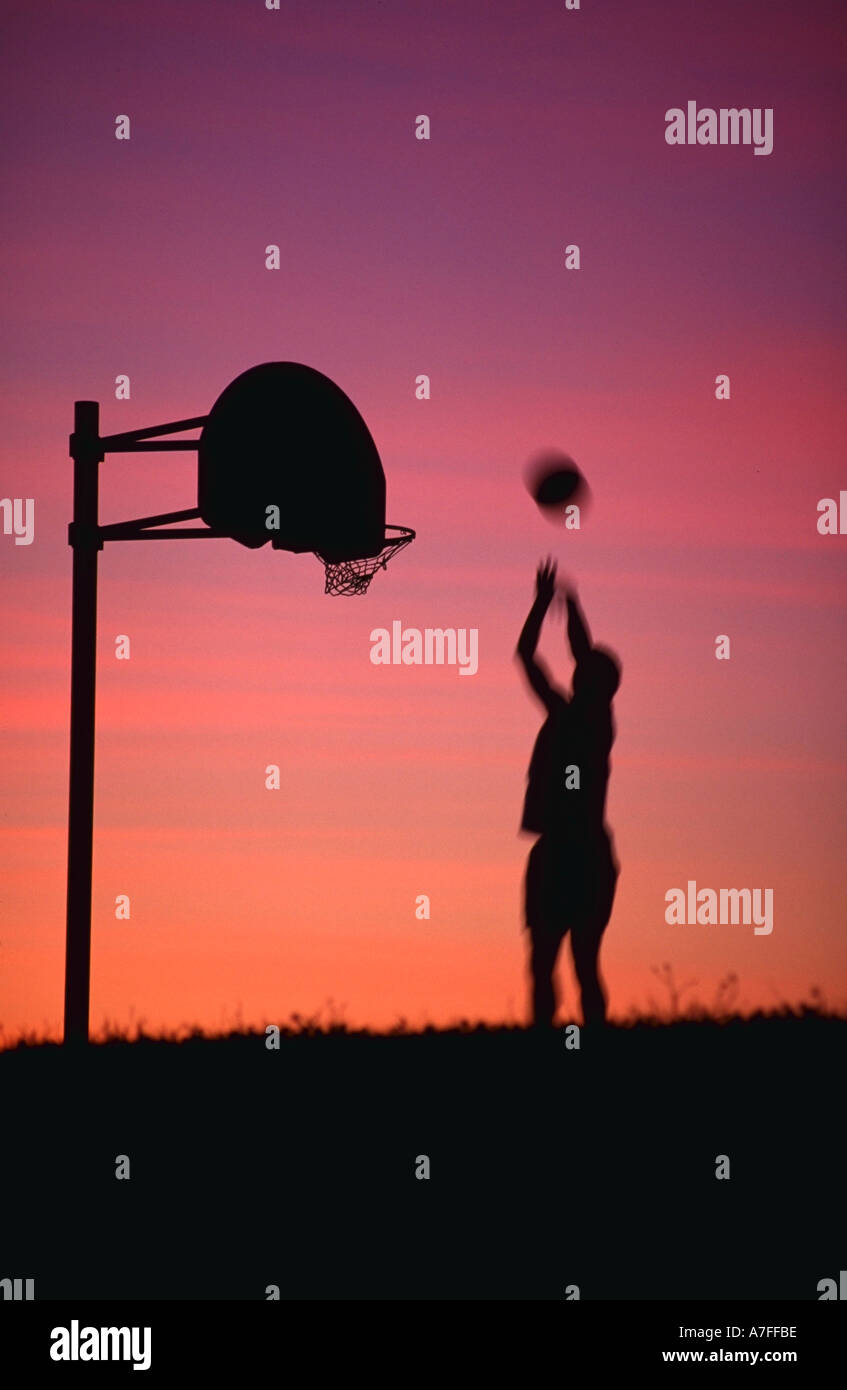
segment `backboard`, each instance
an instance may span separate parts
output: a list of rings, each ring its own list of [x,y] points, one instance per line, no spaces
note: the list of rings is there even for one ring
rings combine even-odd
[[[386,481],[377,448],[361,415],[343,391],[323,373],[297,362],[270,362],[249,369],[233,380],[215,401],[200,437],[198,455],[198,509],[207,526],[222,530],[244,545],[255,549],[271,540],[273,547],[298,553],[313,551],[334,562],[379,554],[385,544]],[[268,525],[276,518],[268,508],[279,508],[279,530]]]

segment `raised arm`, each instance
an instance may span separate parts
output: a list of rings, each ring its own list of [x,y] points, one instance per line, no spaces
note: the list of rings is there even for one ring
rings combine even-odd
[[[569,589],[566,593],[567,623],[567,635],[574,661],[578,664],[586,658],[591,650],[592,644],[590,633],[575,592]]]
[[[524,668],[531,688],[549,711],[566,697],[552,682],[544,665],[535,655],[541,627],[555,593],[556,563],[550,559],[539,567],[536,579],[536,596],[518,640],[516,653]]]

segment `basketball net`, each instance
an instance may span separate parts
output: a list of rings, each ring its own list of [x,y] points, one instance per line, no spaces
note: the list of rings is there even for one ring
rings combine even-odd
[[[401,532],[398,536],[386,537],[386,542],[378,555],[335,562],[328,560],[318,552],[314,552],[317,559],[325,566],[325,593],[336,596],[343,596],[364,594],[378,569],[385,569],[389,560],[415,538],[415,532],[409,528],[389,526],[385,529]]]

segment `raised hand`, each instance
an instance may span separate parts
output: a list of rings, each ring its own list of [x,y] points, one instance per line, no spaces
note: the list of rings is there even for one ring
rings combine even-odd
[[[543,663],[536,658],[536,648],[547,611],[555,593],[557,565],[553,558],[549,557],[539,565],[536,577],[536,596],[519,637],[516,654],[521,661],[532,689],[550,713],[561,708],[567,701],[565,694],[552,682]]]
[[[537,599],[543,603],[547,608],[553,599],[556,587],[557,562],[548,556],[547,561],[540,564],[536,575],[536,589]]]

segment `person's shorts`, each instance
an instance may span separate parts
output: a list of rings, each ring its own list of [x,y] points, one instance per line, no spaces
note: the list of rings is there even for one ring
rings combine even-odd
[[[531,933],[563,937],[569,929],[581,933],[601,934],[610,919],[619,873],[619,867],[608,831],[602,830],[581,839],[542,835],[530,851],[525,880],[525,924]]]

